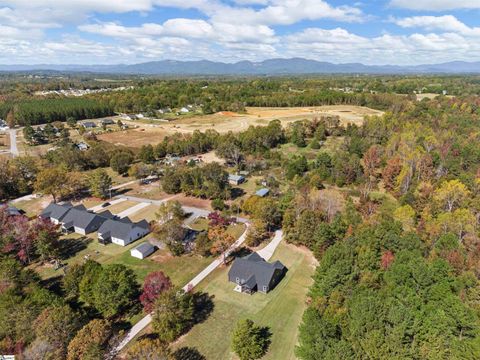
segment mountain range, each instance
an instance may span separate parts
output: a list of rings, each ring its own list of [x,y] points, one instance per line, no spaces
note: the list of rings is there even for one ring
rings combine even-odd
[[[453,74],[480,73],[480,62],[467,62],[459,61],[436,64],[417,65],[413,66],[379,65],[366,65],[359,63],[352,63],[338,64],[298,58],[290,59],[272,59],[259,62],[244,61],[233,63],[214,62],[205,60],[195,61],[184,61],[168,60],[156,61],[127,65],[59,65],[49,64],[27,65],[0,65],[0,71],[9,72],[52,71],[65,72],[82,72],[143,75],[278,75],[321,74],[441,74]]]

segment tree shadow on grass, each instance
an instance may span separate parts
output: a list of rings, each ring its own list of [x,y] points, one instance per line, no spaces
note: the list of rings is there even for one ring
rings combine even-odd
[[[239,188],[232,188],[231,191],[231,199],[234,200],[240,197],[245,195],[246,193],[243,189]]]
[[[215,306],[213,300],[214,296],[207,293],[201,292],[195,292],[193,296],[195,307],[194,317],[192,321],[193,324],[198,324],[203,322],[208,319],[208,318],[213,311]]]
[[[201,354],[196,348],[188,347],[183,347],[178,349],[172,354],[174,360],[206,360],[206,357]]]
[[[265,342],[264,342],[263,346],[264,356],[268,351],[269,347],[271,343],[272,332],[271,332],[269,327],[265,326],[266,327],[261,327],[260,332],[261,337],[263,338]]]
[[[77,239],[73,238],[67,238],[60,241],[60,247],[59,251],[60,255],[60,259],[65,260],[74,256],[81,251],[87,248],[87,247],[93,240],[87,237],[82,237]]]

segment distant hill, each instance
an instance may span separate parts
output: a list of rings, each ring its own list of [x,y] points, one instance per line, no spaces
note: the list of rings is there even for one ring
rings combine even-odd
[[[337,74],[412,74],[417,73],[421,74],[446,73],[456,74],[467,73],[480,73],[480,62],[463,62],[459,61],[437,64],[410,66],[398,66],[386,65],[378,66],[355,63],[338,64],[298,58],[290,59],[272,59],[259,62],[244,61],[233,63],[214,62],[205,60],[197,61],[186,61],[166,60],[127,65],[58,65],[49,64],[29,65],[0,65],[0,71],[13,72],[44,71],[79,72],[109,73],[142,75],[260,75]]]

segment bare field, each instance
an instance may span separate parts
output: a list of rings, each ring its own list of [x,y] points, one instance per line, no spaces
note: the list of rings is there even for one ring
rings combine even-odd
[[[222,112],[211,115],[189,117],[168,122],[158,121],[158,124],[152,123],[147,124],[139,122],[124,122],[129,124],[138,126],[138,128],[125,131],[99,135],[99,139],[119,145],[123,145],[137,148],[147,144],[155,144],[161,141],[167,136],[177,133],[190,134],[196,130],[203,131],[212,129],[221,133],[245,131],[250,125],[266,125],[269,121],[279,119],[284,127],[297,120],[310,119],[324,115],[339,115],[343,125],[350,123],[361,125],[365,116],[382,115],[383,112],[365,107],[344,105],[337,105],[333,106],[305,107],[277,108],[265,108],[253,107],[247,108],[246,114],[240,114],[229,112]]]

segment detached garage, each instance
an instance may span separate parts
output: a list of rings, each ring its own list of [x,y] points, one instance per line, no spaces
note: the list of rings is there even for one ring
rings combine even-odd
[[[137,246],[129,251],[131,252],[131,256],[139,259],[143,259],[147,257],[152,254],[155,250],[154,246],[147,242],[146,242]]]

